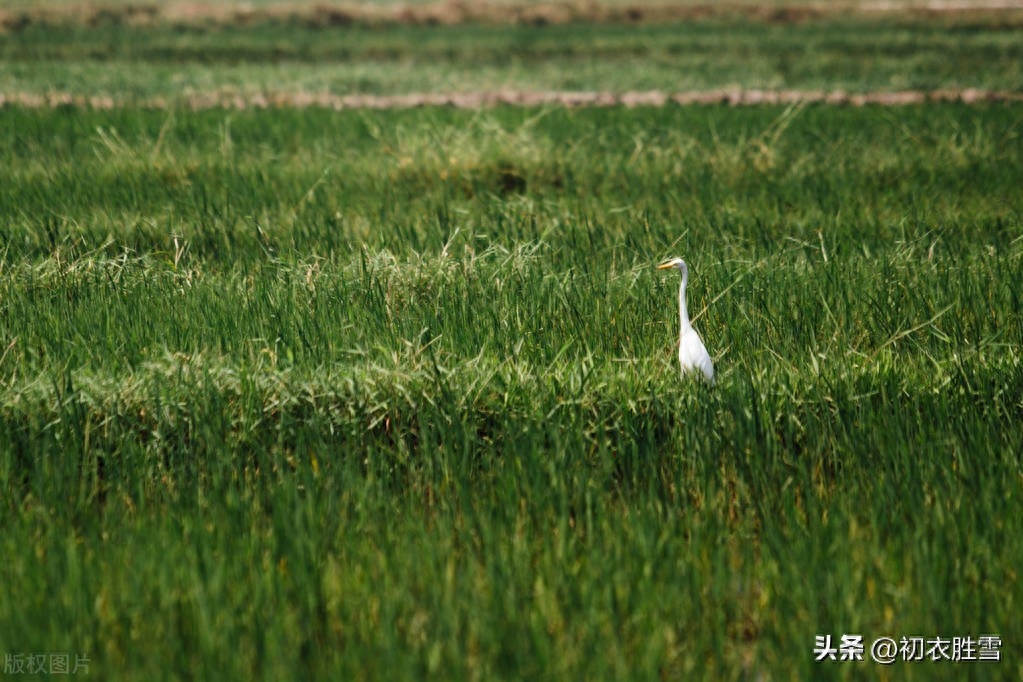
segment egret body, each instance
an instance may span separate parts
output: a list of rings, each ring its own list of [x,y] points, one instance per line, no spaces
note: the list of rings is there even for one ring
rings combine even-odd
[[[679,291],[679,307],[680,327],[678,356],[682,374],[693,372],[700,372],[706,381],[713,382],[714,372],[712,360],[702,340],[696,330],[692,327],[687,309],[686,298],[686,291],[688,280],[688,268],[685,262],[678,257],[656,266],[660,269],[669,269],[676,268],[681,271],[681,283]]]

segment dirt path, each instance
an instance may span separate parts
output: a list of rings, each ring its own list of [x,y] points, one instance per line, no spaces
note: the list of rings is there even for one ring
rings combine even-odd
[[[132,106],[155,109],[186,108],[197,110],[216,108],[245,109],[289,108],[366,109],[409,108],[428,106],[448,106],[460,108],[482,108],[503,105],[531,107],[542,106],[602,106],[729,105],[734,106],[776,104],[819,103],[854,106],[875,105],[895,106],[921,104],[929,102],[960,102],[967,103],[1023,101],[1023,92],[965,89],[961,90],[901,91],[850,93],[839,91],[788,90],[715,90],[682,92],[642,91],[617,93],[592,91],[513,91],[507,90],[461,93],[415,93],[395,95],[339,95],[327,93],[286,92],[272,94],[241,94],[223,91],[184,95],[177,99],[158,98],[123,100],[107,96],[87,96],[68,93],[51,93],[44,95],[25,93],[0,93],[0,106],[13,105],[34,108],[65,106],[79,106],[97,109],[111,109]]]
[[[632,23],[697,20],[715,17],[743,17],[748,20],[783,23],[847,16],[961,17],[972,21],[983,15],[1022,18],[1023,0],[775,0],[764,2],[756,0],[687,1],[647,0],[484,0],[431,0],[403,3],[361,3],[344,0],[284,0],[256,3],[234,0],[213,3],[190,0],[34,0],[22,0],[0,10],[0,33],[21,30],[34,24],[75,23],[86,26],[114,23],[141,26],[161,23],[209,26],[263,22],[300,22],[310,26],[393,25],[521,24],[546,25],[575,22]]]

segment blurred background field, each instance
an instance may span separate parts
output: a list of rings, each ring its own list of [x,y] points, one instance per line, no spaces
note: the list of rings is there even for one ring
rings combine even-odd
[[[8,101],[67,96],[91,97],[94,101],[151,106],[192,105],[196,102],[307,101],[326,96],[538,91],[618,93],[653,90],[668,93],[716,90],[798,90],[843,92],[965,90],[1020,92],[1023,87],[1023,12],[927,14],[824,11],[805,16],[701,10],[684,22],[670,15],[659,20],[627,19],[536,24],[511,15],[492,22],[460,21],[450,24],[396,20],[389,23],[331,20],[331,6],[315,5],[308,13],[258,12],[249,17],[210,15],[182,23],[176,20],[131,21],[115,13],[79,17],[72,12],[54,17],[42,9],[23,12],[23,21],[10,16],[0,48],[0,90]]]
[[[0,236],[0,654],[82,653],[99,679],[577,678],[850,679],[890,673],[902,679],[1020,679],[1019,574],[1023,377],[1019,279],[1023,254],[1023,105],[1013,101],[928,101],[907,106],[755,105],[341,109],[314,106],[192,107],[185,93],[313,92],[394,94],[494,88],[627,91],[750,88],[868,92],[986,90],[1019,94],[1021,27],[1011,12],[877,18],[832,14],[793,21],[745,13],[674,22],[324,27],[275,15],[236,25],[42,21],[7,27],[0,48]],[[1001,662],[814,663],[815,637],[1001,636]],[[675,359],[677,279],[652,268],[674,254],[691,263],[690,309],[719,370],[715,387],[680,380]],[[107,96],[109,106],[14,104],[16,94]]]

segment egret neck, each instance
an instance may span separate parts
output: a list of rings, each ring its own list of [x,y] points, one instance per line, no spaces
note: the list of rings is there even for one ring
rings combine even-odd
[[[692,328],[687,309],[686,298],[686,293],[688,277],[688,268],[685,263],[681,263],[678,267],[681,271],[681,282],[679,292],[680,337],[684,335],[686,331]]]

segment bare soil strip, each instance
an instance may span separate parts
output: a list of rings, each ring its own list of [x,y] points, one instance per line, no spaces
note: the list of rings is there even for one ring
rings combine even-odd
[[[447,106],[461,108],[482,108],[504,105],[530,107],[543,106],[563,106],[567,107],[606,106],[725,105],[736,106],[811,103],[856,106],[872,105],[899,106],[938,102],[982,103],[987,102],[1023,102],[1023,92],[964,89],[963,90],[899,91],[852,93],[841,91],[781,90],[714,90],[668,93],[654,90],[617,93],[593,91],[516,91],[507,90],[461,93],[416,93],[392,95],[309,93],[243,94],[227,92],[214,92],[186,94],[177,99],[155,98],[127,100],[100,95],[0,93],[0,107],[9,105],[33,108],[76,106],[98,109],[111,109],[132,106],[155,109],[183,108],[197,110],[218,108],[239,109],[299,108],[356,109],[391,109]]]
[[[158,24],[211,26],[285,21],[317,26],[380,25],[532,24],[543,25],[577,22],[630,23],[699,20],[717,17],[739,17],[764,22],[787,23],[852,15],[962,18],[974,21],[984,16],[1023,20],[1023,0],[836,0],[829,2],[818,0],[759,2],[736,0],[720,2],[667,2],[656,0],[638,0],[634,2],[559,0],[540,2],[525,0],[488,0],[477,2],[446,0],[409,4],[379,5],[351,2],[282,2],[256,6],[243,2],[200,3],[189,0],[114,3],[88,0],[80,2],[42,3],[19,9],[0,9],[0,33],[21,30],[34,24],[74,23],[87,26],[114,23],[140,26]]]

